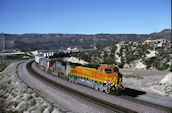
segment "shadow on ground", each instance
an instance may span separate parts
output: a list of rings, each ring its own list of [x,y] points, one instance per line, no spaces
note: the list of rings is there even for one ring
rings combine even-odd
[[[136,97],[140,95],[145,95],[147,93],[142,91],[141,91],[129,88],[125,88],[125,89],[126,90],[122,91],[122,95],[131,96],[132,97]]]

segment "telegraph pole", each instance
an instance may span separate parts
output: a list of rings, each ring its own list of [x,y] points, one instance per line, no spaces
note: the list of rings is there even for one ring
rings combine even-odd
[[[2,36],[3,40],[3,44],[2,51],[5,52],[5,39],[3,34]]]
[[[4,53],[5,51],[5,40],[3,32],[1,36],[2,38],[2,51],[0,52]],[[2,55],[2,63],[5,63],[6,56],[4,55]]]

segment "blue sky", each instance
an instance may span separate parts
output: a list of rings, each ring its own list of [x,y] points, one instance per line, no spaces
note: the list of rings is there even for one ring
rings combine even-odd
[[[0,0],[0,33],[12,33],[16,34],[31,33],[61,33],[84,34],[111,33],[115,34],[120,33],[132,33],[145,34],[154,32],[158,32],[162,30],[167,28],[171,28],[171,0]]]

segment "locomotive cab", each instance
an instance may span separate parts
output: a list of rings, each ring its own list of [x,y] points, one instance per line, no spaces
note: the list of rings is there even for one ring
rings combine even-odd
[[[102,76],[103,74],[104,82],[108,88],[109,87],[111,88],[108,90],[119,90],[123,88],[122,83],[122,74],[120,74],[119,69],[115,66],[111,66],[103,65],[99,67],[99,73],[100,71]]]

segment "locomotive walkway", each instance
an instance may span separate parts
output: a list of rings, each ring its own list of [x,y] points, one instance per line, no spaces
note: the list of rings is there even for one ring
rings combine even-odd
[[[24,69],[20,69],[20,78],[27,82],[26,84],[30,85],[36,90],[40,93],[40,92],[45,94],[51,96],[52,99],[60,96],[57,94],[59,93],[56,88],[60,89],[61,90],[59,91],[64,90],[60,93],[64,92],[66,94],[60,94],[62,95],[70,94],[73,99],[76,99],[74,103],[72,103],[76,105],[71,105],[67,104],[65,105],[69,105],[69,108],[73,110],[73,106],[77,107],[79,108],[73,111],[78,112],[93,112],[97,111],[102,112],[138,112],[161,113],[165,113],[170,112],[170,109],[162,106],[154,107],[157,105],[152,105],[149,103],[139,101],[135,101],[135,99],[133,98],[128,99],[126,95],[126,97],[121,96],[117,97],[112,95],[101,92],[76,84],[69,82],[51,75],[38,69],[33,61],[28,63],[22,64],[22,68],[20,65],[19,67]],[[26,81],[26,75],[32,77],[33,79],[37,79],[37,84],[38,86],[33,85],[33,83],[28,83],[32,81]],[[48,84],[49,88],[49,89],[42,89],[41,91],[41,86],[47,84]],[[54,92],[53,94],[49,94],[50,92],[42,91],[44,90],[48,90],[50,89],[56,90],[56,94],[54,90],[51,93]],[[88,104],[82,106],[76,104],[80,102]],[[89,107],[88,111],[81,111],[81,109],[88,107],[89,105]],[[73,100],[68,96],[69,101]],[[41,80],[42,84],[38,84]],[[65,103],[61,101],[62,103],[60,104],[64,104]],[[63,95],[62,97],[60,98],[64,97]]]

